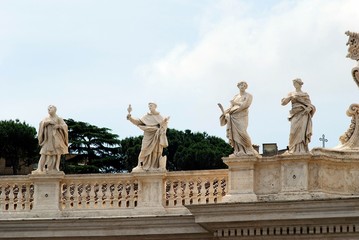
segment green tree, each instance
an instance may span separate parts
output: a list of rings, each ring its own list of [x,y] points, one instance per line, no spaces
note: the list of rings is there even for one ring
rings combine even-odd
[[[198,132],[194,133],[189,130],[179,131],[173,129],[169,129],[168,134],[169,141],[168,154],[170,160],[169,167],[170,170],[191,170],[214,169],[220,169],[228,167],[222,162],[222,157],[227,156],[232,152],[232,148],[222,139],[214,136],[209,136],[206,132],[200,133]]]
[[[108,172],[117,172],[124,168],[122,159],[120,153],[120,140],[118,139],[118,135],[110,133],[111,130],[107,128],[100,128],[91,124],[71,119],[64,120],[68,126],[69,132],[69,153],[72,157],[68,162],[70,164],[65,164],[64,171],[67,173],[85,173]]]
[[[165,149],[163,154],[167,156],[167,167],[170,171],[189,170],[212,169],[217,169],[226,168],[226,166],[221,159],[223,156],[227,156],[232,152],[232,148],[221,138],[210,136],[206,133],[194,133],[189,130],[181,131],[173,129],[167,129],[167,135],[169,146]],[[126,170],[131,171],[137,164],[141,146],[142,136],[138,137],[132,137],[121,140],[121,146],[123,158],[126,163]]]
[[[17,175],[21,167],[20,160],[22,160],[22,164],[29,165],[33,163],[38,156],[38,142],[36,136],[36,129],[24,122],[20,122],[18,119],[14,120],[6,120],[0,121],[0,157],[5,158],[11,165],[13,169],[13,174]]]
[[[132,137],[126,138],[122,140],[121,141],[122,158],[124,163],[124,170],[129,171],[130,171],[135,167],[137,166],[138,162],[138,157],[141,150],[141,147],[143,136],[139,136],[137,137]]]

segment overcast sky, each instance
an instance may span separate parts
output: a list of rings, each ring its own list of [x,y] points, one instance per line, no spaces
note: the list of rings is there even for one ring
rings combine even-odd
[[[280,150],[287,146],[290,124],[287,119],[290,105],[281,106],[280,100],[294,89],[292,83],[293,78],[301,78],[304,82],[303,91],[308,92],[317,111],[313,118],[313,134],[310,148],[321,146],[320,137],[325,134],[330,148],[338,145],[340,135],[347,131],[351,119],[345,114],[350,104],[359,102],[359,91],[351,76],[351,69],[357,64],[346,57],[347,51],[345,30],[359,32],[359,0],[244,1],[238,0],[105,0],[0,0],[0,120],[18,119],[38,128],[38,124],[47,114],[47,105],[52,104],[57,106],[59,116],[89,123],[101,127],[107,127],[122,138],[141,135],[142,131],[126,120],[128,104],[132,104],[133,116],[141,117],[148,111],[147,102],[156,102],[162,115],[171,117],[169,127],[179,130],[189,129],[195,132],[205,132],[225,139],[225,128],[219,125],[220,110],[216,103],[222,103],[226,109],[234,95],[238,93],[237,82],[244,80],[249,84],[247,91],[253,95],[253,102],[250,108],[248,132],[254,144],[277,143]]]

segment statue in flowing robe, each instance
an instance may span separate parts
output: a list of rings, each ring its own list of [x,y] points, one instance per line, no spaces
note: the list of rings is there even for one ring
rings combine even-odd
[[[312,134],[312,118],[316,110],[315,106],[311,104],[309,95],[301,90],[303,83],[301,79],[294,79],[293,84],[295,88],[295,91],[289,93],[288,96],[282,99],[281,102],[282,105],[287,105],[290,101],[292,104],[292,108],[289,115],[288,119],[291,123],[289,141],[288,149],[287,153],[292,154],[304,154],[309,152],[308,145],[310,142]]]
[[[52,105],[48,106],[48,111],[49,115],[40,122],[38,134],[38,141],[41,148],[40,153],[40,157],[38,165],[38,169],[33,173],[42,173],[46,170],[47,171],[60,171],[60,165],[61,155],[68,153],[68,128],[66,124],[63,119],[56,114],[57,108]]]
[[[138,165],[131,172],[146,171],[165,171],[166,163],[166,156],[162,156],[163,150],[165,148],[168,146],[168,142],[166,134],[169,117],[165,118],[161,116],[159,112],[156,111],[157,105],[154,103],[150,103],[148,104],[150,112],[144,116],[140,119],[134,118],[131,115],[131,107],[128,108],[129,113],[126,118],[135,125],[139,127],[144,133],[141,147],[141,151],[138,158]]]
[[[230,144],[234,150],[234,153],[229,157],[239,157],[245,155],[258,155],[258,152],[254,149],[250,138],[247,132],[248,122],[248,110],[252,102],[252,95],[245,91],[249,85],[243,81],[236,84],[239,89],[239,94],[235,95],[231,101],[231,104],[229,108],[225,110],[221,104],[218,104],[223,114],[220,117],[220,125],[222,126],[226,125],[226,135],[228,139]]]

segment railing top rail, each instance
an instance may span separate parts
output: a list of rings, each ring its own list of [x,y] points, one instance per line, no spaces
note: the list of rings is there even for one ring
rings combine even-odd
[[[9,182],[30,182],[32,181],[28,176],[30,175],[8,175],[6,176],[0,176],[0,184],[3,184]]]
[[[168,178],[175,177],[182,177],[180,176],[187,177],[202,177],[204,176],[209,177],[207,176],[214,177],[224,176],[228,175],[228,169],[218,169],[214,170],[202,170],[184,171],[179,171],[167,172],[167,174],[166,174]]]

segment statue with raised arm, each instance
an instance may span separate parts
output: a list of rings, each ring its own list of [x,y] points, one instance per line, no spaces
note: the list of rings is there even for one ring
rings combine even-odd
[[[281,105],[287,105],[290,101],[292,105],[288,119],[291,123],[289,139],[289,144],[287,153],[292,154],[304,154],[309,152],[308,145],[311,139],[312,133],[312,118],[316,110],[315,106],[311,104],[309,95],[301,90],[303,84],[302,80],[298,78],[293,80],[293,84],[295,88],[295,91],[289,93],[286,97],[281,100]]]
[[[40,122],[38,134],[38,141],[41,148],[40,153],[40,157],[37,170],[32,173],[42,173],[50,171],[60,171],[60,165],[61,155],[68,153],[68,128],[66,124],[63,119],[56,114],[57,108],[52,105],[48,106],[48,111],[49,115]]]
[[[141,119],[133,118],[131,114],[132,108],[129,104],[127,119],[135,125],[139,127],[144,133],[142,142],[141,151],[138,158],[138,165],[131,172],[152,171],[166,171],[166,156],[162,156],[163,151],[168,145],[166,134],[169,117],[165,118],[161,116],[159,112],[156,109],[158,104],[152,103],[148,103],[149,111],[145,116],[144,115]]]
[[[230,157],[239,157],[245,155],[258,155],[258,152],[253,148],[251,140],[247,132],[248,122],[248,111],[250,106],[252,102],[252,95],[246,92],[248,85],[246,82],[242,81],[237,84],[237,86],[239,89],[239,93],[234,96],[230,103],[230,107],[224,111],[223,105],[219,103],[218,105],[222,111],[222,115],[220,117],[220,125],[222,126],[226,125],[226,135],[228,139],[230,144],[234,150],[233,154],[230,155]]]

